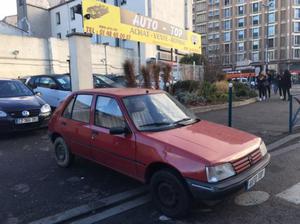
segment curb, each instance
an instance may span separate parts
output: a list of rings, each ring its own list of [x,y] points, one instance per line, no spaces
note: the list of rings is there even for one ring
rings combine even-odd
[[[189,109],[193,111],[195,113],[200,113],[212,111],[224,109],[228,108],[228,103],[223,104],[215,105],[204,106],[190,107]],[[233,102],[233,107],[238,107],[248,105],[256,102],[258,100],[255,98],[251,98],[246,100]]]

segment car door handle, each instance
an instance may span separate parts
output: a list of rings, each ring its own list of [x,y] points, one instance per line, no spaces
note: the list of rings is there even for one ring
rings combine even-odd
[[[67,123],[66,122],[62,122],[60,123],[64,126],[67,126]]]
[[[92,137],[91,137],[93,141],[96,137],[97,135],[98,137],[99,133],[98,131],[92,131]]]

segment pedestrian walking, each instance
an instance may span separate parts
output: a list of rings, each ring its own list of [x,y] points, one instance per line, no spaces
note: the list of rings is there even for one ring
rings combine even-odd
[[[286,99],[288,100],[290,96],[291,80],[291,73],[287,70],[285,70],[282,80],[283,86],[283,100],[287,100]]]
[[[271,82],[272,78],[270,73],[268,72],[267,71],[264,83],[265,88],[266,92],[266,97],[270,98],[271,96]]]
[[[266,100],[266,89],[265,85],[266,77],[264,73],[262,71],[257,78],[257,84],[259,92],[259,101]]]
[[[277,77],[278,82],[278,86],[280,98],[281,99],[283,100],[283,77],[282,73],[279,73]]]
[[[279,74],[275,73],[273,79],[272,80],[272,84],[274,95],[278,95],[277,94],[279,88],[278,87],[278,75]]]

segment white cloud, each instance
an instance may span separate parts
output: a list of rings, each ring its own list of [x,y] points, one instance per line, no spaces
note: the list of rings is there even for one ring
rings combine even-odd
[[[17,14],[16,1],[17,0],[0,0],[0,20],[1,20],[6,16],[11,15],[13,15]]]

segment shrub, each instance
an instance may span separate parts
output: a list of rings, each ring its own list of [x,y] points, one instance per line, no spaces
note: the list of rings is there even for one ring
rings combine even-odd
[[[217,90],[217,92],[222,93],[228,93],[229,87],[229,85],[227,81],[220,81],[215,83]]]
[[[199,95],[197,91],[191,92],[185,91],[187,92],[179,92],[176,96],[177,99],[182,103],[186,105],[193,105],[206,104],[206,99],[203,97]]]
[[[189,80],[183,80],[185,81],[180,81],[176,82],[173,86],[173,91],[175,94],[179,92],[192,92],[199,91],[200,87],[201,86],[199,81]]]
[[[141,67],[141,71],[143,78],[144,82],[143,83],[143,87],[146,88],[151,88],[151,80],[150,71],[150,67],[148,66],[143,66]]]
[[[207,101],[208,102],[215,102],[215,101],[217,97],[216,98],[217,89],[215,84],[211,84],[210,82],[203,82],[203,84],[202,84],[199,92],[200,96],[204,97]]]
[[[134,62],[129,60],[126,60],[123,64],[123,68],[125,76],[125,78],[127,82],[127,86],[130,87],[135,87],[137,86],[136,82],[136,78],[134,68]]]
[[[233,86],[233,92],[235,97],[239,98],[256,97],[257,95],[255,91],[253,90],[248,86],[242,83],[234,83]]]

